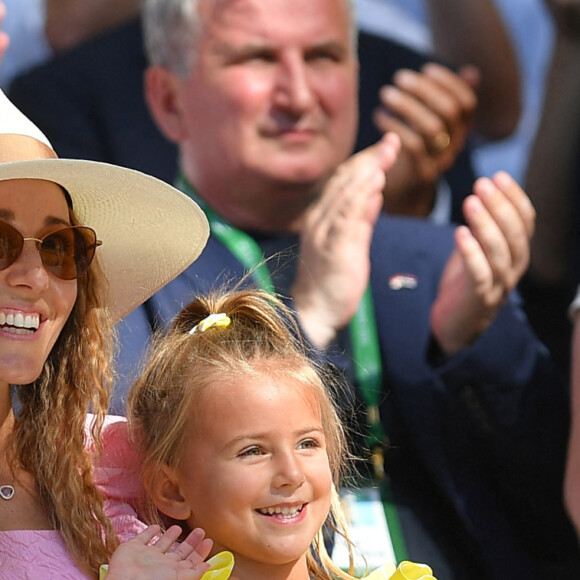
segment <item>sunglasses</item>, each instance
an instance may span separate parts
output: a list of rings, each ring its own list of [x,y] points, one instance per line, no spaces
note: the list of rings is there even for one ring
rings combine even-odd
[[[9,224],[0,220],[0,271],[9,267],[17,260],[21,253],[25,241],[35,241],[44,267],[57,278],[64,280],[72,280],[77,278],[87,271],[94,257],[96,248],[103,243],[97,239],[96,233],[92,228],[83,226],[67,226],[48,234],[42,238],[25,238],[19,231]]]

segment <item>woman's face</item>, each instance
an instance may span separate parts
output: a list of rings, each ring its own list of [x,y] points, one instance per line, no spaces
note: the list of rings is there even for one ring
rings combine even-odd
[[[0,383],[27,384],[37,379],[49,354],[72,311],[77,295],[77,280],[61,280],[45,269],[35,242],[25,241],[20,255],[14,263],[0,272]],[[0,181],[0,219],[15,227],[25,238],[40,238],[64,225],[70,225],[69,211],[62,189],[54,183],[41,180],[24,179]]]

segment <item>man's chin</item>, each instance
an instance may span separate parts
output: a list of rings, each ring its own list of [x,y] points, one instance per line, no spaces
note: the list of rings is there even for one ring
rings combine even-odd
[[[284,165],[272,166],[266,169],[270,180],[277,183],[281,189],[290,188],[294,189],[298,188],[319,190],[326,182],[333,173],[334,167],[329,169],[328,165],[294,164],[288,164]]]

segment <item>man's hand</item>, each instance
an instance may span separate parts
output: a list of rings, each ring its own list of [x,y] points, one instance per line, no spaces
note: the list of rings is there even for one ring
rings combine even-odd
[[[392,131],[398,134],[401,140],[401,151],[393,168],[389,173],[388,186],[385,190],[385,209],[392,214],[402,214],[426,217],[432,209],[439,177],[452,166],[465,145],[466,138],[472,127],[472,123],[477,104],[476,90],[479,81],[478,72],[474,67],[463,67],[458,74],[440,64],[428,63],[419,71],[403,69],[394,74],[393,85],[384,86],[380,94],[382,106],[374,113],[374,122],[381,131]]]
[[[474,184],[473,193],[464,202],[464,213],[468,226],[458,226],[455,237],[456,247],[447,264],[440,283],[438,295],[431,311],[432,332],[444,353],[451,355],[474,342],[487,327],[491,324],[510,291],[514,288],[526,270],[529,262],[529,249],[535,223],[535,211],[527,195],[506,172],[499,172],[492,179],[480,178]]]
[[[307,212],[300,234],[300,252],[297,276],[291,292],[302,327],[312,342],[320,348],[327,346],[341,328],[347,325],[356,312],[369,280],[370,270],[370,246],[374,227],[382,206],[385,175],[393,165],[400,147],[399,137],[389,132],[377,143],[358,153],[341,164],[326,186],[319,201]]]

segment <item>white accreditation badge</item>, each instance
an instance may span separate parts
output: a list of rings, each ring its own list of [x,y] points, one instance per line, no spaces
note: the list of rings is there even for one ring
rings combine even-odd
[[[353,553],[356,576],[365,574],[381,566],[391,563],[396,565],[396,559],[379,489],[371,487],[364,487],[359,489],[349,488],[344,488],[340,490],[341,503],[349,526],[348,530],[351,541],[354,545]],[[347,542],[340,536],[335,534],[332,555],[332,561],[343,570],[348,570],[349,564],[349,556]]]

